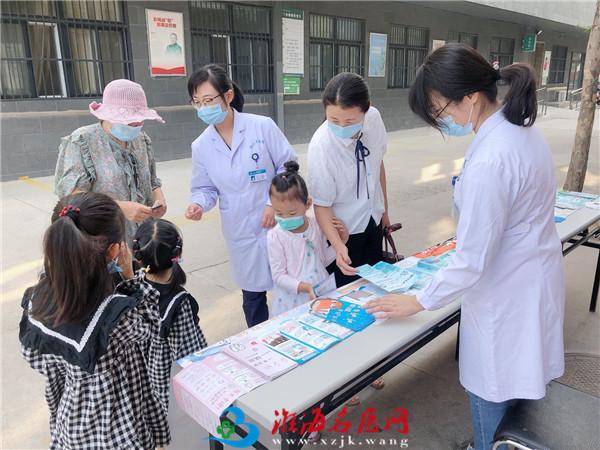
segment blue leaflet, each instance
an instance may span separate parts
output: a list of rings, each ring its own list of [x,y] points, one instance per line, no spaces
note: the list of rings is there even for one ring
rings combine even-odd
[[[411,288],[415,281],[416,281],[414,276],[411,272],[391,264],[381,261],[373,266],[365,265],[358,267],[358,275],[381,288],[387,292],[394,292],[396,291],[403,292]]]
[[[355,331],[361,331],[375,321],[375,319],[373,315],[366,312],[362,306],[353,303],[342,301],[340,301],[341,306],[338,308],[332,308],[327,315],[326,320],[337,324]]]

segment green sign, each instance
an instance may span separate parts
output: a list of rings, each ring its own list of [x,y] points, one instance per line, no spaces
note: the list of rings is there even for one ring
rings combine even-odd
[[[301,77],[292,75],[284,75],[283,78],[284,95],[300,95],[300,83]]]
[[[301,20],[303,20],[303,10],[294,8],[283,8],[282,11],[282,17],[287,18]]]
[[[536,34],[527,34],[529,35],[525,35],[522,41],[522,51],[525,52],[535,52],[536,42]]]

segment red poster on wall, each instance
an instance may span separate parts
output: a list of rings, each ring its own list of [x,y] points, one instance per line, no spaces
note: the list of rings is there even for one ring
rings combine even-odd
[[[183,22],[183,13],[146,9],[147,21],[147,27],[149,51],[150,69],[152,77],[165,76],[186,76],[185,50]]]

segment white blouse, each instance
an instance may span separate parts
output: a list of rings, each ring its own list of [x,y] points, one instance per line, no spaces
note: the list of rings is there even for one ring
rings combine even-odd
[[[385,211],[384,197],[380,181],[380,169],[387,146],[387,136],[385,126],[378,110],[371,106],[365,115],[362,132],[361,141],[368,149],[370,154],[364,158],[365,164],[359,162],[360,180],[357,199],[357,164],[355,154],[357,139],[350,138],[346,139],[335,136],[330,130],[325,120],[311,138],[308,150],[308,186],[315,205],[332,208],[334,215],[344,222],[351,235],[365,231],[371,216],[378,225]]]

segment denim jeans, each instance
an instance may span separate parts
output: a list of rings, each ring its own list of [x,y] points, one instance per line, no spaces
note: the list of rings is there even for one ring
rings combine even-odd
[[[497,428],[504,415],[509,408],[515,404],[517,400],[513,399],[502,402],[493,402],[485,400],[470,392],[466,391],[469,398],[471,411],[475,450],[488,450],[492,449],[494,435]],[[508,447],[504,445],[499,448],[504,450]]]

